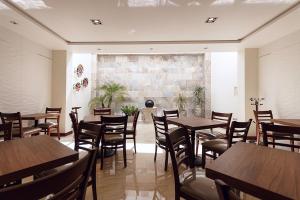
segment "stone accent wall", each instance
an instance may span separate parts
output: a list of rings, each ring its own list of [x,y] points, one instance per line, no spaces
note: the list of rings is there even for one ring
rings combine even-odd
[[[145,100],[152,99],[160,112],[164,109],[175,109],[177,108],[175,100],[179,93],[185,95],[188,99],[187,107],[186,108],[188,115],[192,113],[194,106],[192,102],[193,92],[195,86],[202,86],[206,88],[205,106],[204,104],[201,112],[210,114],[210,62],[206,61],[205,54],[192,54],[188,55],[98,55],[98,62],[96,71],[93,76],[95,80],[93,82],[93,88],[104,83],[112,81],[125,85],[128,91],[128,96],[123,104],[130,104],[138,106],[140,108],[144,107]],[[113,105],[115,108],[115,112],[118,112],[120,105]],[[94,91],[92,96],[96,95]]]

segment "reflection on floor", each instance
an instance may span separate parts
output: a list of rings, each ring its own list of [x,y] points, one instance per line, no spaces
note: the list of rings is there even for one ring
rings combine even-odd
[[[154,131],[153,124],[146,124],[139,121],[137,129],[137,154],[134,154],[132,141],[128,141],[127,146],[127,168],[124,168],[122,152],[120,149],[116,155],[112,157],[104,159],[104,170],[100,170],[100,160],[97,161],[97,189],[98,199],[105,200],[174,200],[174,183],[172,171],[171,161],[169,161],[168,171],[164,172],[164,163],[165,155],[163,151],[159,149],[156,163],[154,163]],[[61,139],[61,142],[73,148],[73,140],[72,135]],[[92,199],[91,187],[89,187],[87,191],[87,195],[86,199],[88,200]]]

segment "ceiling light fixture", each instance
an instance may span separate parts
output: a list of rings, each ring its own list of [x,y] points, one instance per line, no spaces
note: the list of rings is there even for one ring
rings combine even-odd
[[[96,49],[99,51],[102,51],[102,49],[100,48]]]
[[[217,19],[217,17],[209,17],[206,21],[206,23],[214,23]]]
[[[102,23],[100,19],[91,19],[89,20],[93,23],[91,24],[98,25],[102,25]]]

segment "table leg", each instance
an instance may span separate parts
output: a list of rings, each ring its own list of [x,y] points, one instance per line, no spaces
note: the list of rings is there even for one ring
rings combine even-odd
[[[39,120],[35,120],[34,125],[34,127],[37,127],[38,125]]]
[[[202,164],[202,160],[201,157],[197,157],[195,150],[195,130],[191,130],[191,139],[192,149],[193,147],[192,151],[193,163],[191,164],[195,165],[190,167],[199,166],[203,165]]]

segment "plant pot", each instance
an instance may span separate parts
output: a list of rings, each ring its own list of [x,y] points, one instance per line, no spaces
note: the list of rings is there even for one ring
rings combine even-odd
[[[128,116],[128,122],[133,122],[134,118],[133,114],[132,116]]]

